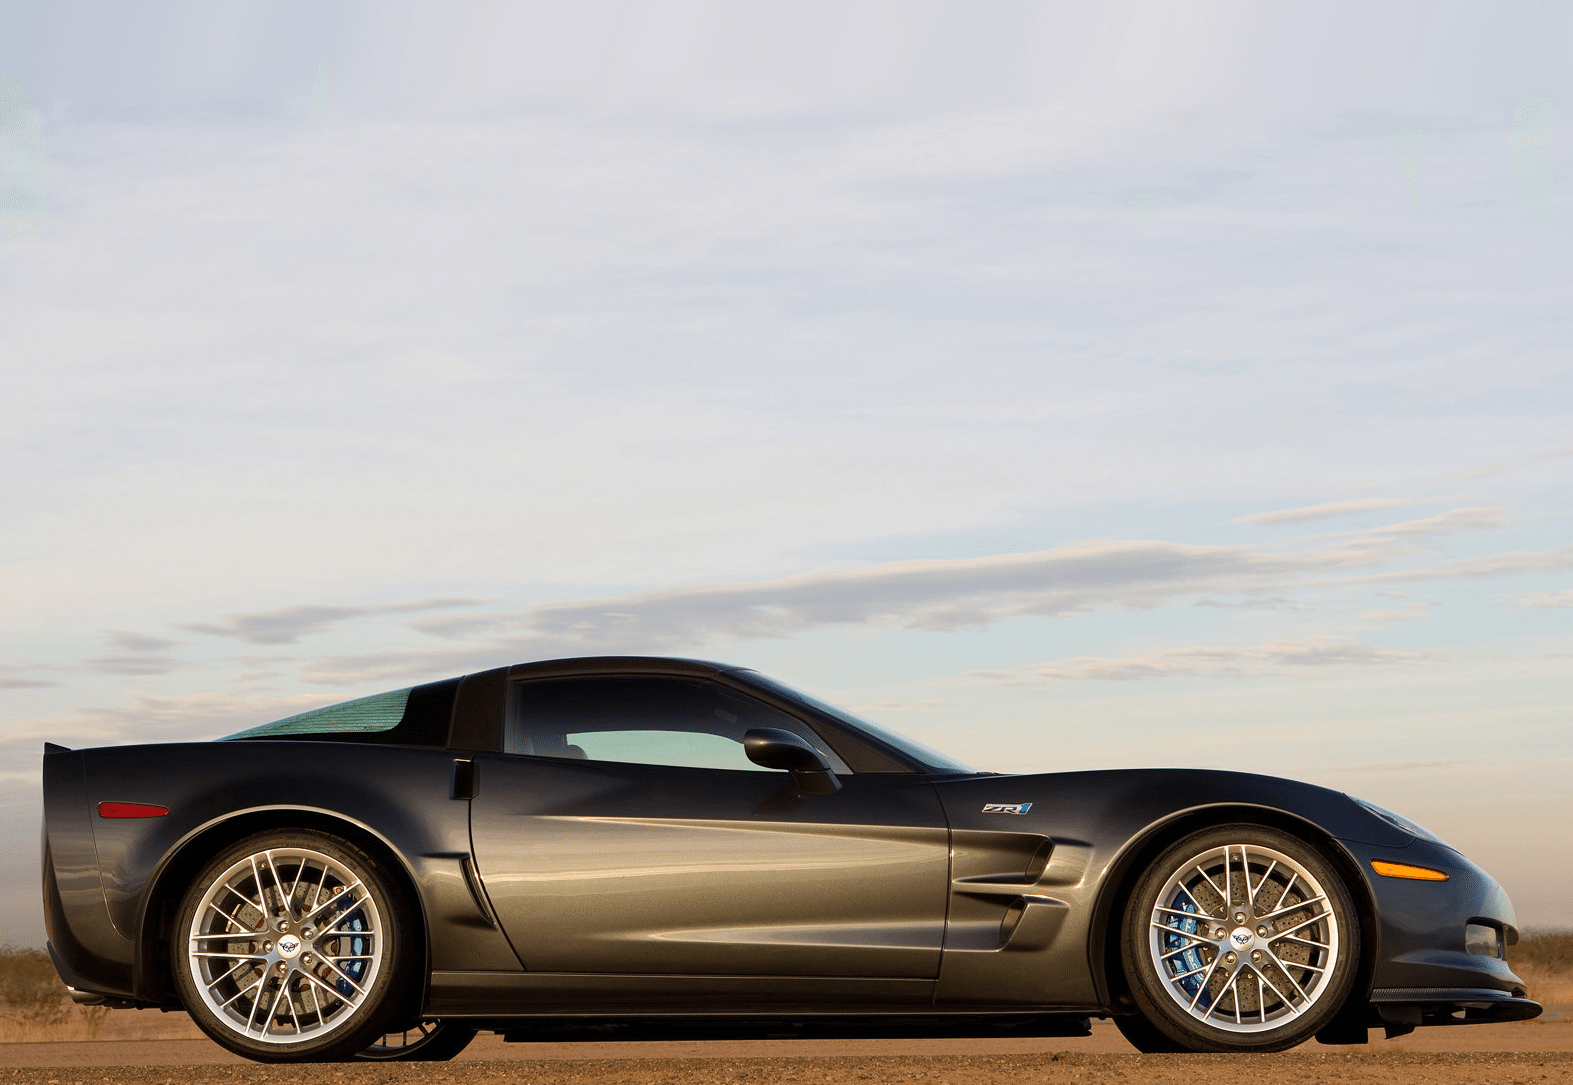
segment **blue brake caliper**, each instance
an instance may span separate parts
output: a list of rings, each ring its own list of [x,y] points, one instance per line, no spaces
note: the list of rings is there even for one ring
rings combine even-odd
[[[368,939],[363,935],[356,935],[352,933],[349,939],[351,957],[363,958],[347,961],[341,965],[341,971],[355,983],[360,984],[368,962],[362,957],[367,951]],[[364,916],[358,911],[340,922],[341,929],[351,932],[360,932],[366,929]],[[355,992],[354,987],[344,979],[339,979],[336,984],[339,993],[347,997],[353,996]]]
[[[1185,918],[1169,914],[1165,924],[1172,932],[1163,933],[1163,949],[1165,954],[1175,953],[1167,958],[1171,976],[1185,976],[1178,981],[1184,991],[1194,998],[1206,976],[1204,969],[1205,963],[1199,953],[1200,943],[1183,936],[1197,934],[1198,924],[1196,918]],[[1175,910],[1193,913],[1199,911],[1188,891],[1182,888],[1167,907]],[[1199,1004],[1205,1008],[1211,1006],[1212,996],[1204,993]]]

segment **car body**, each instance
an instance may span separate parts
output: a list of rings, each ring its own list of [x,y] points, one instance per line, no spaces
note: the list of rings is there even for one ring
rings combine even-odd
[[[747,669],[691,660],[601,656],[504,667],[329,707],[214,742],[45,749],[43,887],[50,953],[79,1001],[186,1009],[219,1042],[254,1059],[445,1058],[479,1028],[524,1040],[594,1025],[602,1035],[794,1029],[871,1035],[979,1031],[1074,1032],[1107,1015],[1143,1050],[1275,1050],[1301,1042],[1365,1043],[1368,1029],[1528,1018],[1541,1012],[1501,956],[1517,935],[1510,901],[1488,874],[1414,824],[1338,792],[1279,778],[1228,771],[1142,769],[1019,775],[976,772]]]

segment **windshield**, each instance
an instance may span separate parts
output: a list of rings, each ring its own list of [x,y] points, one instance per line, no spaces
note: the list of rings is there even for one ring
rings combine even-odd
[[[923,767],[928,772],[950,775],[975,775],[978,771],[925,745],[859,717],[846,710],[830,704],[754,671],[741,669],[734,672],[745,680],[803,704],[894,750]]]

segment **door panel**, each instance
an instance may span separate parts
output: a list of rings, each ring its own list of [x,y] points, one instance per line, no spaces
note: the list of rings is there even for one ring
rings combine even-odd
[[[527,968],[533,971],[933,978],[938,972],[948,885],[948,832],[935,792],[924,779],[908,775],[845,775],[835,795],[800,796],[789,773],[673,767],[506,755],[479,756],[479,793],[472,805],[472,837],[479,872],[505,930]]]

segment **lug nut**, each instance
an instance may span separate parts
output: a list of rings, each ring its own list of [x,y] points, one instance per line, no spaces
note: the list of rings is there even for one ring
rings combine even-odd
[[[1268,929],[1266,925],[1262,925],[1257,928],[1257,936],[1266,937],[1268,933]]]
[[[309,927],[302,929],[301,934],[303,938],[310,939],[313,935],[313,929]],[[1262,933],[1265,933],[1265,928],[1263,928]]]
[[[1247,918],[1243,912],[1237,912],[1234,917],[1236,924],[1243,924]]]
[[[288,969],[287,964],[281,961],[277,964],[276,969],[278,974],[282,975],[286,973]]]
[[[1261,953],[1258,951],[1253,951],[1251,954],[1251,959],[1253,962],[1257,962],[1261,960]]]
[[[301,960],[304,965],[309,966],[313,963],[313,956],[308,953],[302,956]]]
[[[273,948],[273,941],[264,941],[263,946],[264,953],[271,952]]]
[[[1233,965],[1237,960],[1237,956],[1234,952],[1230,952],[1225,955],[1225,962]]]
[[[1215,931],[1215,937],[1222,939],[1226,934],[1226,929],[1222,927],[1218,927]]]

